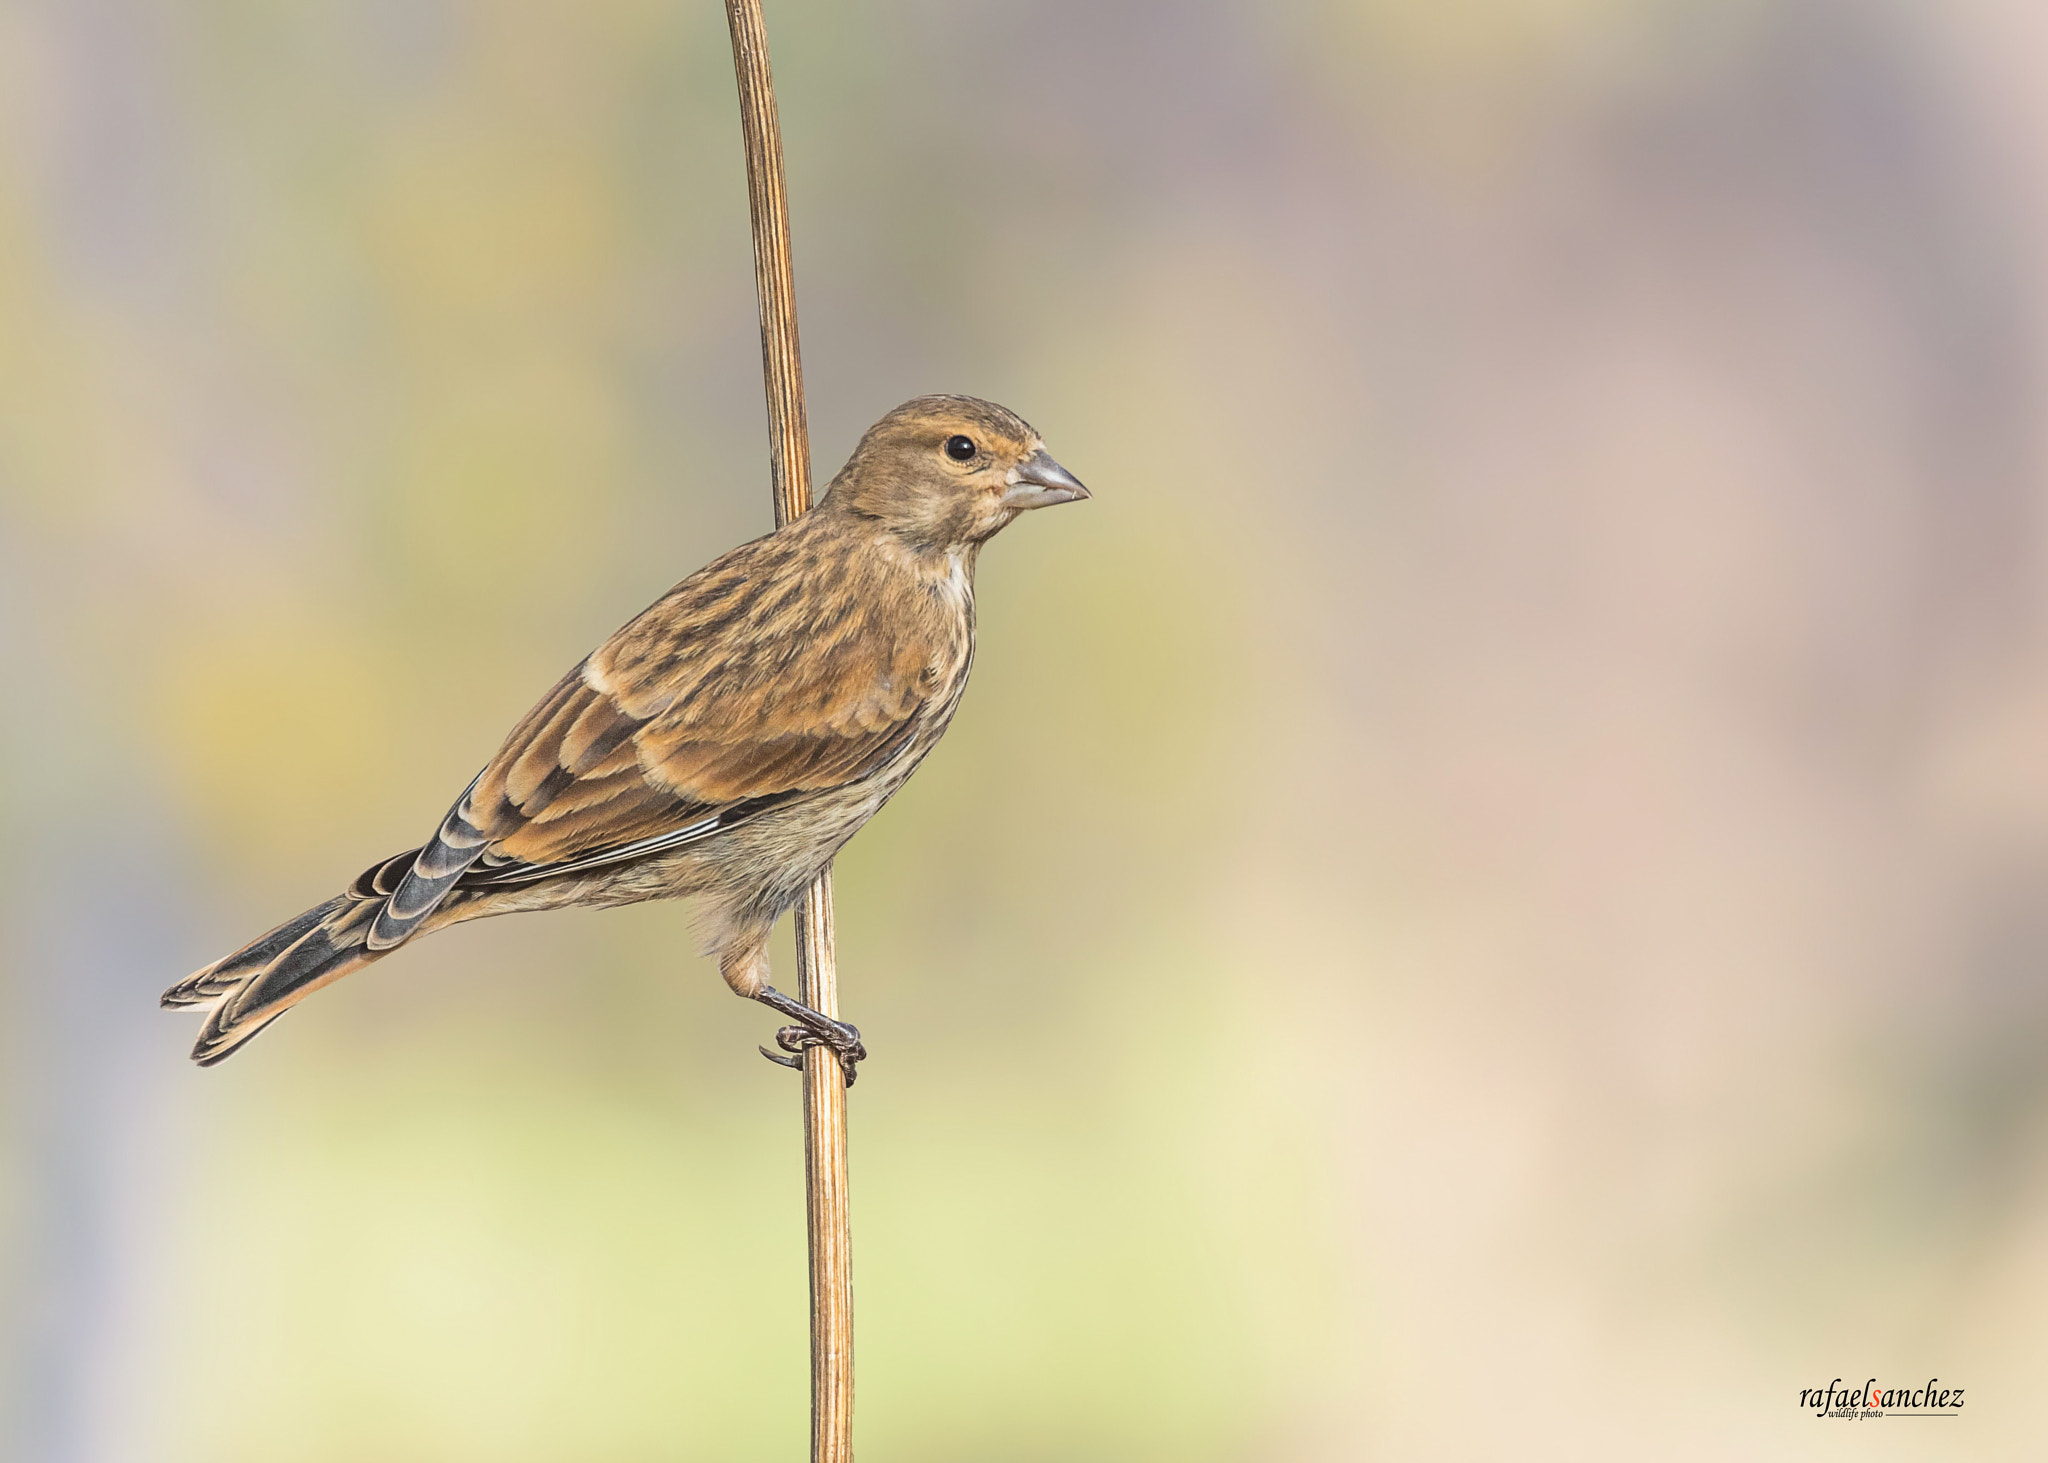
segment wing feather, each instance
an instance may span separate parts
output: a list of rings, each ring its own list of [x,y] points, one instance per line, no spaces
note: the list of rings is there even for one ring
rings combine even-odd
[[[921,597],[894,608],[872,602],[889,588],[860,573],[852,548],[814,533],[799,583],[796,538],[784,532],[743,546],[681,583],[568,674],[522,719],[395,886],[370,935],[372,949],[401,941],[457,886],[526,882],[647,856],[716,836],[769,809],[867,776],[903,749],[934,692],[942,661],[964,652],[964,642]],[[381,868],[365,887],[389,887],[394,873]]]

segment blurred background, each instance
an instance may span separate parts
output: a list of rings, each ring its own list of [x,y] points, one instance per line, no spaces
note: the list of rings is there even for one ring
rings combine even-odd
[[[983,558],[977,681],[945,746],[839,864],[843,1004],[875,1051],[852,1102],[861,1451],[903,1463],[2038,1456],[2048,1275],[2048,12],[2017,0],[771,0],[819,476],[892,404],[933,389],[988,395],[1026,414],[1097,499],[1020,523]],[[323,994],[219,1070],[186,1063],[194,1022],[155,1010],[157,992],[421,837],[528,704],[588,648],[690,569],[770,525],[745,198],[724,15],[712,0],[5,0],[0,48],[0,1456],[29,1463],[500,1463],[795,1459],[808,1432],[797,1086],[753,1052],[773,1019],[725,992],[675,905],[487,922],[450,932]],[[1816,1422],[1801,1387],[1962,1385],[1966,1409],[1944,1421]]]

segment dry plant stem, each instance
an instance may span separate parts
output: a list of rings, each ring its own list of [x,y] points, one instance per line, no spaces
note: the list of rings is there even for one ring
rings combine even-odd
[[[810,468],[780,135],[760,0],[726,0],[742,118],[763,352],[775,518],[781,526],[810,507]],[[803,1092],[811,1298],[812,1463],[850,1463],[853,1383],[845,1075],[837,1057],[828,1047],[813,1044],[803,1053]],[[799,999],[815,1011],[838,1018],[830,867],[806,891],[796,916]]]
[[[812,1378],[812,1463],[850,1463],[852,1456],[853,1342],[845,1076],[840,1062],[832,1049],[815,1044],[804,1051],[803,1095],[810,1274]],[[801,999],[815,1010],[837,1018],[831,870],[829,866],[806,893],[797,911],[796,930]]]
[[[767,43],[759,0],[726,0],[738,84],[749,193],[771,451],[772,492],[778,528],[810,507],[810,465],[794,292],[782,150]]]

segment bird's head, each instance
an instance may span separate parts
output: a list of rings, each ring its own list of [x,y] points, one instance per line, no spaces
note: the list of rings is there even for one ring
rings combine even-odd
[[[916,398],[890,412],[868,431],[828,490],[827,503],[878,522],[920,547],[941,550],[980,545],[1025,510],[1088,498],[1090,492],[1048,454],[1033,427],[1005,408],[970,397],[939,395]]]

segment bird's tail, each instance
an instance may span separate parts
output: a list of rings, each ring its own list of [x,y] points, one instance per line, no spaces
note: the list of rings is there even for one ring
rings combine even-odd
[[[388,953],[367,949],[367,935],[385,900],[357,897],[353,892],[327,901],[283,924],[234,953],[198,971],[164,993],[160,1003],[167,1008],[213,1005],[191,1057],[203,1067],[219,1062],[305,996]]]

